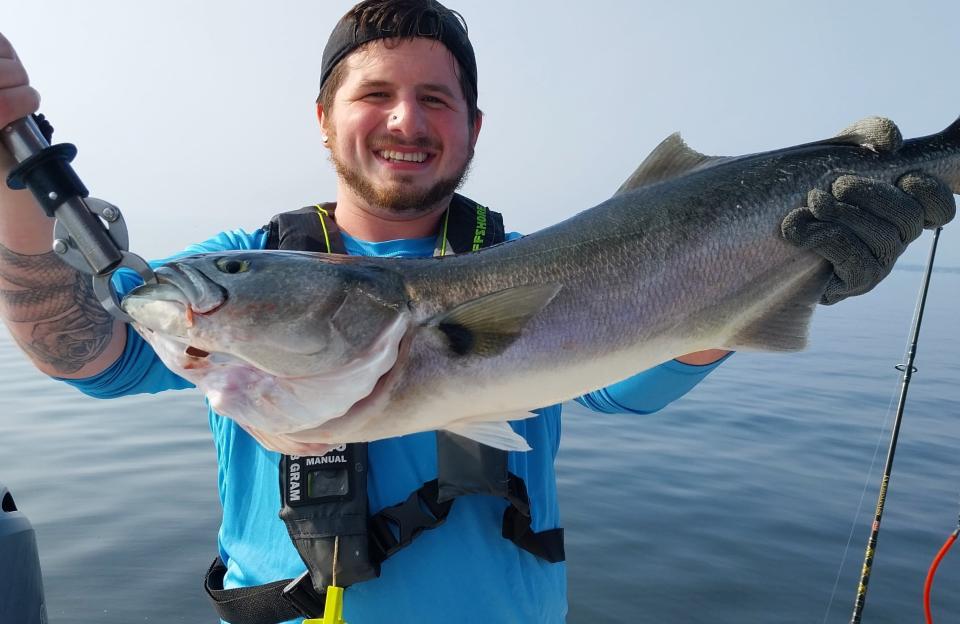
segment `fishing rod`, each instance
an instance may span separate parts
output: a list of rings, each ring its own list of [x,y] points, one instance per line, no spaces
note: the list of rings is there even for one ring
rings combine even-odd
[[[895,419],[880,486],[873,524],[867,544],[853,612],[850,622],[854,624],[860,624],[865,603],[867,590],[878,540],[878,536],[881,522],[905,405],[908,389],[913,373],[917,370],[913,365],[916,353],[920,328],[926,302],[938,241],[942,228],[938,227],[935,231],[923,279],[920,295],[914,317],[911,333],[911,341],[908,349],[906,362],[895,367],[902,372],[901,387]]]

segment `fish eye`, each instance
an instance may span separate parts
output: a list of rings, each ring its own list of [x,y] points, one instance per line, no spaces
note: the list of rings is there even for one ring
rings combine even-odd
[[[245,260],[241,260],[234,258],[219,258],[215,263],[216,268],[224,273],[233,274],[245,272],[249,270],[249,261]]]

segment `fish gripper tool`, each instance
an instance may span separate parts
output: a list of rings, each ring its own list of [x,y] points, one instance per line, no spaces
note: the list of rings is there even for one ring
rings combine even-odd
[[[18,163],[7,177],[7,184],[12,190],[29,189],[47,215],[55,219],[53,250],[63,261],[76,270],[92,276],[94,293],[106,311],[120,320],[131,322],[130,317],[122,310],[116,293],[110,283],[113,272],[122,267],[134,270],[147,282],[156,283],[157,277],[144,259],[130,252],[127,228],[120,210],[106,201],[88,197],[88,192],[70,164],[77,152],[76,146],[68,143],[50,145],[33,118],[26,117],[13,122],[0,131],[0,141]]]

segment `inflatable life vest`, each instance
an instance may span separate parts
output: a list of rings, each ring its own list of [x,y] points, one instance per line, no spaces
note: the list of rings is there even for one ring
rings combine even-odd
[[[507,471],[507,453],[445,431],[437,431],[438,477],[412,492],[405,501],[369,515],[367,495],[367,444],[359,443],[344,444],[321,457],[282,456],[280,461],[281,517],[307,570],[300,577],[252,587],[223,590],[225,565],[218,557],[208,571],[204,586],[221,618],[233,624],[272,624],[299,617],[322,618],[327,587],[331,584],[334,563],[339,587],[377,578],[383,561],[412,542],[420,533],[443,524],[458,496],[476,494],[503,496],[509,503],[503,515],[502,535],[521,548],[553,564],[564,560],[563,528],[534,532],[531,528],[530,503],[523,480]],[[334,216],[335,204],[326,203],[278,214],[265,226],[268,249],[346,253]],[[456,193],[442,221],[433,255],[438,256],[470,252],[505,241],[502,216]]]

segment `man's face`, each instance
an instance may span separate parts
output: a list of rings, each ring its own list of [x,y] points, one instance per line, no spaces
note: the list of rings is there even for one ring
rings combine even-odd
[[[394,42],[374,41],[345,59],[347,73],[334,98],[332,110],[322,112],[321,123],[329,139],[331,158],[347,191],[383,216],[405,214],[412,217],[434,209],[437,203],[451,195],[464,179],[472,154],[480,124],[479,114],[472,128],[468,122],[468,108],[459,83],[455,58],[446,47],[434,40],[416,38]]]

